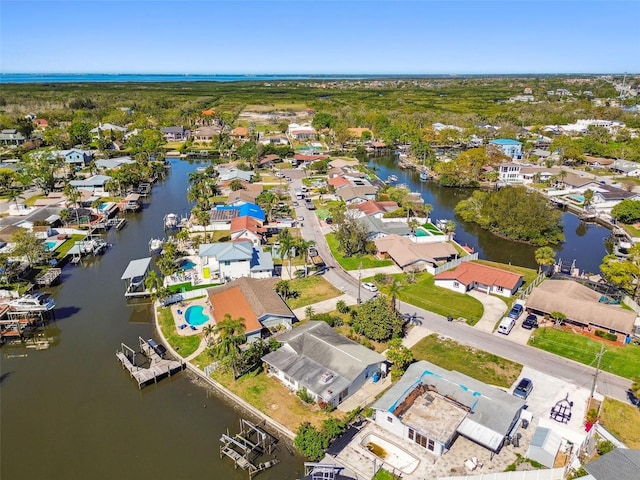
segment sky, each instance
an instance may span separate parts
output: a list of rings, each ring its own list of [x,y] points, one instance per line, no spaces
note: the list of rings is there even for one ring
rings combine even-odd
[[[219,1],[215,0],[185,1],[64,1],[0,0],[0,73],[169,73],[192,74],[469,74],[522,73],[640,73],[640,0],[605,1],[575,0],[536,1],[514,0],[492,1],[425,0],[349,1],[302,0],[290,1]]]

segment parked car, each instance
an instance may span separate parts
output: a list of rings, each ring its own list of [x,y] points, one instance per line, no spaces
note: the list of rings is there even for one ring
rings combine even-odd
[[[522,327],[526,329],[530,329],[537,328],[538,326],[538,320],[536,315],[534,314],[529,314],[523,322]]]
[[[520,317],[524,310],[523,306],[520,304],[514,304],[507,316],[510,318],[517,319]]]
[[[504,317],[498,327],[497,332],[506,335],[508,335],[515,325],[516,321],[514,318],[508,317]]]
[[[305,221],[304,220],[304,216],[300,215],[298,215],[296,220],[299,222]]]
[[[294,207],[298,207],[299,206],[299,202],[297,201],[293,201],[292,203]]]
[[[316,248],[312,246],[313,247],[310,247],[308,252],[310,257],[315,257],[319,255],[319,254]]]
[[[522,378],[514,390],[513,395],[520,398],[525,399],[529,396],[533,388],[533,381],[527,378]]]
[[[363,288],[372,292],[377,292],[378,290],[377,286],[372,283],[368,282],[363,282],[362,285]]]

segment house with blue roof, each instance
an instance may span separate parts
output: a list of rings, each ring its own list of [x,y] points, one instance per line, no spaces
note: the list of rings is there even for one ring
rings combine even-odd
[[[493,145],[502,151],[505,155],[509,157],[513,160],[518,160],[522,159],[522,143],[516,140],[500,138],[489,141],[489,145]]]
[[[241,277],[260,278],[269,278],[273,276],[274,264],[270,253],[265,251],[248,240],[205,244],[199,245],[200,273],[207,283],[219,282],[224,283]]]
[[[93,152],[88,150],[77,149],[73,149],[63,150],[56,151],[58,156],[64,159],[65,163],[68,164],[83,167],[89,163],[93,158]]]
[[[245,203],[241,205],[221,205],[215,207],[214,211],[223,212],[228,212],[235,211],[238,213],[232,216],[234,217],[240,217],[247,216],[262,222],[265,220],[265,213],[259,205],[252,203]]]

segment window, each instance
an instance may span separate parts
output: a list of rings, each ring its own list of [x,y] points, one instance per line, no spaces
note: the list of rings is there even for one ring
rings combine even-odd
[[[224,266],[230,266],[230,263],[232,262],[228,261],[224,261]]]
[[[387,416],[387,422],[392,423],[393,423],[393,417],[391,416]]]
[[[408,438],[413,441],[417,444],[431,451],[435,451],[435,441],[432,439],[424,436],[419,433],[415,432],[413,429],[409,428],[408,434]]]
[[[458,288],[460,285],[458,281],[454,281],[453,283],[453,287],[456,288]]]
[[[502,286],[497,286],[496,289],[497,292],[503,292],[504,290]]]
[[[435,442],[434,440],[429,438],[427,441],[427,449],[431,451],[434,451],[435,449]]]

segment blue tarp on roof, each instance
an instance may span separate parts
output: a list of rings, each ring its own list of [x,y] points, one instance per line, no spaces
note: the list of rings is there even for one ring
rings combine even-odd
[[[492,140],[489,142],[490,144],[503,145],[521,145],[522,143],[516,140],[511,139],[507,139],[499,138],[501,139],[496,139]]]
[[[255,204],[251,203],[246,203],[239,206],[228,206],[230,205],[220,206],[216,207],[216,210],[238,210],[239,214],[237,215],[240,217],[244,216],[248,216],[261,221],[265,221],[265,214],[261,207]]]

